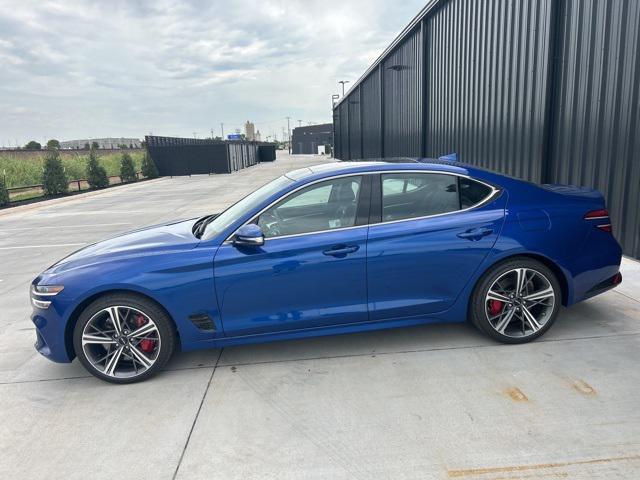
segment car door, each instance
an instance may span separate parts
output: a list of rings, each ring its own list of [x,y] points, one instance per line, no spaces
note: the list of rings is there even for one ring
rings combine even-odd
[[[445,310],[452,305],[468,281],[495,243],[504,220],[506,196],[492,187],[467,178],[445,173],[405,172],[388,172],[376,177],[372,190],[372,223],[369,229],[367,269],[370,318],[376,320],[421,316]]]
[[[261,227],[265,236],[264,246],[248,248],[239,247],[228,241],[219,248],[214,261],[215,284],[225,336],[238,336],[310,328],[364,321],[368,319],[366,288],[366,245],[370,195],[370,181],[368,176],[349,175],[316,182],[285,196],[257,216],[253,221]]]

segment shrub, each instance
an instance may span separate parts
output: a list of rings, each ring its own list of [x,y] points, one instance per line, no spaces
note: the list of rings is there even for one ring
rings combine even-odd
[[[4,181],[3,179],[0,179],[0,207],[4,206],[9,204],[9,194]]]
[[[45,158],[42,182],[45,193],[45,195],[56,195],[66,193],[68,189],[68,180],[58,152],[57,150],[51,150]]]
[[[156,165],[151,157],[148,152],[145,152],[142,162],[141,167],[141,171],[144,177],[149,178],[156,178],[159,174]]]
[[[130,182],[136,180],[135,167],[133,161],[131,157],[128,153],[123,153],[121,157],[120,171],[120,175],[122,182]]]
[[[49,150],[56,149],[60,149],[60,143],[58,140],[54,139],[51,139],[47,142],[46,147]]]
[[[98,158],[94,150],[91,150],[87,161],[86,170],[87,180],[91,188],[104,188],[108,186],[109,182],[105,168],[99,164]]]
[[[24,148],[27,150],[39,150],[41,149],[41,145],[39,142],[35,141],[32,140],[27,143]]]

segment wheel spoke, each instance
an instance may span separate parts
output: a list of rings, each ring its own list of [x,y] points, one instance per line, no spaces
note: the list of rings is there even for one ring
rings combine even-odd
[[[111,376],[115,376],[115,370],[118,364],[123,352],[123,347],[119,347],[114,353],[105,366],[104,373]]]
[[[536,319],[531,313],[526,306],[521,306],[522,318],[524,320],[528,323],[531,329],[535,332],[541,328],[541,326]]]
[[[107,310],[108,314],[111,321],[117,334],[121,336],[122,330],[121,319],[119,314],[118,307],[114,306],[107,308]]]
[[[85,333],[82,338],[83,345],[88,344],[114,344],[117,342],[110,337],[97,335],[87,334]]]
[[[555,296],[555,294],[552,287],[550,286],[543,290],[524,296],[523,295],[523,299],[529,301],[535,301],[550,298]]]
[[[134,346],[130,346],[130,350],[133,358],[141,364],[146,368],[149,368],[153,363],[150,359],[143,354],[138,348]]]
[[[515,292],[517,295],[522,294],[524,288],[526,283],[526,277],[527,269],[523,268],[519,268],[514,270],[516,274],[516,281]]]
[[[504,315],[496,325],[495,328],[499,333],[504,333],[504,331],[509,324],[513,318],[515,310],[513,309],[509,309]]]
[[[510,303],[511,302],[510,298],[504,295],[499,293],[492,290],[488,290],[490,291],[487,294],[487,300],[495,300],[506,303]]]
[[[151,322],[149,322],[131,333],[129,336],[131,338],[135,338],[146,335],[152,332],[157,332],[157,328],[156,325]]]

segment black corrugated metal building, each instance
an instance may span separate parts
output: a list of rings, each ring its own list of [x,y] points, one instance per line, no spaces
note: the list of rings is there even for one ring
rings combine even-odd
[[[626,254],[640,258],[640,0],[433,0],[422,10],[334,108],[335,157],[342,159],[405,156],[437,157],[455,151],[462,161],[536,182],[576,184],[598,188],[606,196],[616,235]]]
[[[318,154],[318,146],[333,144],[333,125],[330,123],[293,128],[292,135],[292,154]]]

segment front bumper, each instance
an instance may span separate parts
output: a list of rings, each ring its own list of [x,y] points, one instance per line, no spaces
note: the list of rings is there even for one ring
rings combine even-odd
[[[59,363],[68,363],[72,361],[74,357],[69,354],[72,352],[71,343],[71,338],[67,334],[65,326],[66,324],[53,305],[45,310],[34,308],[31,318],[36,328],[36,341],[34,346],[37,351],[49,360]]]

